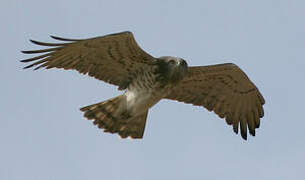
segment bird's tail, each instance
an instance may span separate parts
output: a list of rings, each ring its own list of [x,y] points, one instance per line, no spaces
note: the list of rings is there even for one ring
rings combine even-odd
[[[100,128],[104,129],[104,132],[117,133],[123,138],[130,136],[132,138],[142,138],[144,133],[147,115],[148,111],[136,117],[132,117],[128,116],[126,109],[126,96],[122,95],[110,99],[96,104],[95,104],[84,107],[79,110],[84,111],[84,115],[87,119],[92,120],[94,124]]]

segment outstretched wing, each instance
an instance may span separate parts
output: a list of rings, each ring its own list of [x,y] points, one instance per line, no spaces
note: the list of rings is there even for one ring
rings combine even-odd
[[[233,129],[236,134],[238,134],[239,124],[241,135],[246,141],[247,137],[247,125],[251,135],[255,136],[255,128],[258,128],[260,124],[260,118],[264,116],[263,105],[265,101],[263,97],[256,87],[249,79],[245,73],[237,66],[233,64],[221,64],[217,65],[193,67],[190,67],[188,76],[182,80],[166,98],[205,107],[210,111],[214,111],[219,117],[224,118],[229,125],[233,125]]]
[[[24,68],[28,68],[36,66],[34,70],[44,67],[47,69],[52,68],[74,69],[84,74],[88,74],[100,80],[119,86],[119,89],[125,89],[136,74],[137,71],[147,68],[154,63],[155,58],[143,51],[137,44],[132,33],[130,32],[122,32],[120,33],[107,35],[105,36],[82,40],[76,39],[68,39],[52,36],[51,37],[57,40],[64,41],[66,43],[47,43],[31,40],[32,43],[43,46],[49,46],[53,48],[29,51],[22,51],[23,53],[28,54],[45,53],[45,54],[20,61],[22,62],[33,62]]]

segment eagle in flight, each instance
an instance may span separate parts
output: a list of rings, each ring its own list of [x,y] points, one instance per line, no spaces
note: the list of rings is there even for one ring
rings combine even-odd
[[[167,56],[156,58],[150,55],[139,47],[132,33],[128,31],[89,39],[70,39],[53,36],[50,37],[63,42],[59,43],[48,43],[31,40],[32,43],[50,48],[38,50],[21,51],[26,54],[35,54],[44,53],[44,54],[20,61],[26,63],[31,62],[26,68],[34,67],[34,70],[42,68],[48,69],[53,68],[73,69],[83,74],[87,74],[95,78],[117,86],[119,90],[124,90],[124,93],[118,96],[102,102],[84,107],[80,109],[86,118],[93,121],[93,123],[106,132],[117,133],[123,138],[129,137],[134,138],[142,138],[143,136],[147,117],[149,109],[162,99],[168,99],[204,107],[209,111],[213,111],[221,118],[225,118],[226,123],[233,126],[233,130],[237,135],[240,127],[240,133],[243,139],[247,140],[247,130],[251,135],[255,136],[255,129],[260,127],[260,118],[264,117],[263,105],[265,102],[263,97],[257,88],[240,68],[234,64],[230,63],[205,66],[193,66],[189,67],[186,61],[182,58]]]

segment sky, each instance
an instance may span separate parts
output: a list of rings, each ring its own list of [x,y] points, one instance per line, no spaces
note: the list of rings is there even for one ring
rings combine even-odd
[[[305,179],[305,117],[304,112],[305,73],[304,69],[305,27],[305,0],[230,0],[202,0],[198,1],[184,0],[125,1],[114,0],[110,1],[98,0],[87,1],[75,0],[60,1],[18,0],[0,0],[0,16],[2,25],[0,29],[2,49],[0,56],[0,118],[0,180],[43,179],[47,180],[68,179],[148,180],[163,179],[227,179],[270,180]],[[149,111],[144,138],[140,140],[121,139],[116,135],[104,133],[85,118],[79,108],[108,99],[122,93],[113,86],[76,72],[55,69],[34,71],[21,69],[24,65],[19,60],[31,57],[19,51],[40,48],[27,41],[31,39],[53,42],[48,35],[55,35],[70,38],[89,38],[127,30],[132,31],[139,45],[146,51],[156,57],[167,55],[176,56],[186,59],[189,65],[206,65],[233,62],[243,69],[260,90],[266,100],[264,117],[255,137],[250,136],[246,142],[240,136],[233,133],[232,128],[216,115],[203,108],[163,99]]]

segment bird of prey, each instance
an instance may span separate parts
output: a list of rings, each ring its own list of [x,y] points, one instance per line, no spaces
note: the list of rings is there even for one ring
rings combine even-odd
[[[31,40],[31,42],[37,45],[50,47],[46,49],[26,51],[21,51],[26,54],[35,54],[44,53],[44,54],[20,61],[25,63],[32,62],[26,68],[36,67],[34,69],[44,68],[48,69],[53,68],[62,68],[68,70],[76,70],[83,74],[87,74],[95,78],[117,86],[119,90],[124,90],[123,94],[102,102],[84,107],[80,109],[86,118],[93,121],[93,123],[106,132],[117,133],[123,138],[129,137],[134,138],[143,138],[146,121],[149,109],[162,99],[168,99],[205,107],[208,111],[213,111],[221,118],[225,118],[226,123],[233,126],[233,130],[237,135],[240,127],[240,133],[243,139],[247,140],[247,130],[251,135],[255,136],[255,129],[260,127],[260,118],[264,117],[263,105],[265,102],[263,97],[257,88],[237,65],[230,63],[205,66],[189,66],[185,60],[177,57],[165,56],[157,58],[150,55],[140,48],[131,32],[127,31],[88,39],[70,39],[52,36],[53,39],[63,41],[59,43],[48,43]]]

